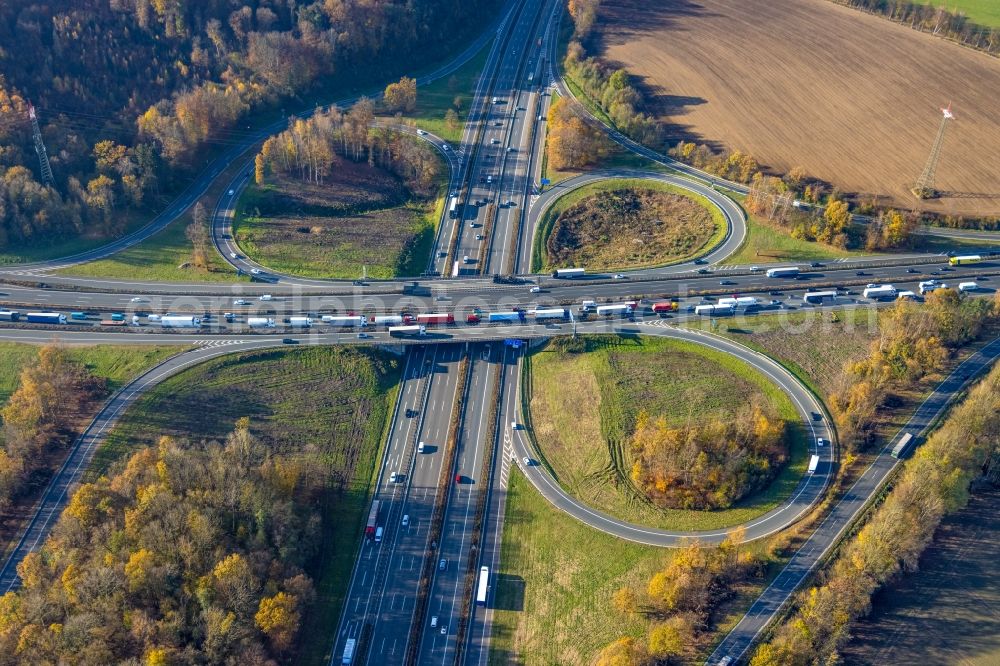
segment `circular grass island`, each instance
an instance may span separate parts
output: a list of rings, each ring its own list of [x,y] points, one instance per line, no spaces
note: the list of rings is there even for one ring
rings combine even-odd
[[[651,179],[612,179],[583,186],[559,198],[544,212],[534,243],[533,272],[542,272],[560,268],[583,266],[594,272],[655,267],[684,261],[705,253],[724,239],[727,228],[723,214],[705,198],[681,188]]]
[[[751,366],[729,355],[695,343],[670,339],[606,335],[554,340],[526,358],[525,391],[529,425],[541,460],[566,492],[584,504],[629,523],[660,529],[691,531],[726,529],[753,519],[773,509],[789,497],[806,470],[808,443],[800,416],[786,393]]]

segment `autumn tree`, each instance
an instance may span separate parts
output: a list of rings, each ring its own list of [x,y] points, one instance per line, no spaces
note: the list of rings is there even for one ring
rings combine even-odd
[[[903,213],[893,209],[880,211],[869,223],[866,232],[866,249],[871,251],[898,248],[907,245],[913,232],[917,228],[918,220],[916,215]]]
[[[294,595],[279,592],[274,596],[261,599],[258,610],[255,616],[255,623],[268,637],[278,652],[284,652],[290,648],[299,627],[300,615],[297,609],[298,601]]]
[[[208,229],[205,209],[202,203],[198,202],[193,209],[192,220],[185,230],[185,235],[192,245],[192,264],[199,269],[208,270]]]
[[[570,103],[564,98],[560,98],[549,108],[547,141],[549,161],[554,169],[563,169],[578,168],[597,162],[608,153],[607,141],[602,133],[586,124],[572,109]]]
[[[397,82],[388,84],[385,89],[384,94],[384,99],[387,109],[392,112],[401,112],[410,113],[414,111],[416,107],[417,97],[416,80],[412,78],[404,76]]]

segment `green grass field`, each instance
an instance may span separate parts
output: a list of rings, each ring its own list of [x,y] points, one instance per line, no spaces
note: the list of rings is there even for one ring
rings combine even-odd
[[[417,89],[417,110],[405,117],[414,120],[418,126],[452,143],[460,142],[464,126],[477,83],[493,43],[489,42],[469,61],[450,76],[439,79]],[[461,98],[461,105],[456,110],[460,122],[457,128],[450,130],[445,121],[445,115],[448,110],[453,108],[456,97]]]
[[[648,620],[640,614],[622,614],[614,608],[611,598],[616,589],[627,586],[641,591],[653,573],[668,564],[674,550],[649,547],[616,538],[585,525],[552,507],[514,467],[511,471],[507,494],[499,576],[495,579],[493,603],[494,614],[489,663],[533,666],[592,663],[600,649],[622,636],[642,637],[648,628]],[[702,635],[698,648],[702,661],[713,644],[738,622],[755,598],[784,563],[776,560],[764,578],[752,585],[738,586],[735,596],[719,606],[706,633]],[[755,542],[749,547],[762,553],[769,545],[765,542]]]
[[[686,530],[722,529],[745,522],[775,507],[794,489],[805,469],[807,448],[797,412],[788,397],[778,387],[744,363],[728,355],[692,343],[666,339],[602,336],[585,338],[588,352],[579,354],[559,353],[548,347],[533,353],[527,361],[531,429],[543,460],[566,491],[598,509],[634,523],[667,529]],[[728,411],[755,398],[789,423],[790,439],[789,461],[766,490],[736,503],[732,508],[718,511],[670,510],[655,507],[631,484],[630,473],[632,463],[629,443],[639,411],[664,416],[676,423],[705,418],[724,418]]]
[[[109,390],[115,390],[147,368],[186,348],[184,347],[158,346],[136,346],[128,345],[116,346],[107,345],[103,346],[66,346],[66,352],[70,358],[84,365],[93,375],[107,379]],[[13,391],[17,389],[21,370],[36,360],[39,347],[34,345],[4,342],[0,344],[0,404],[5,403]]]
[[[236,240],[248,257],[277,272],[317,278],[356,279],[366,270],[368,277],[380,279],[417,275],[425,272],[438,221],[443,211],[446,170],[442,165],[436,194],[428,198],[419,197],[408,192],[399,180],[387,172],[339,159],[336,178],[321,185],[304,183],[292,178],[276,179],[262,186],[250,186],[241,196],[233,227]]]
[[[683,326],[714,332],[737,341],[775,358],[813,390],[815,394],[825,400],[834,388],[846,362],[858,360],[866,355],[870,344],[877,337],[878,310],[859,308],[834,313],[810,309],[732,318],[713,326],[710,321],[697,320],[686,322]]]
[[[988,27],[1000,27],[1000,3],[994,0],[910,0],[917,4],[932,5],[936,7],[944,7],[951,12],[963,12],[973,22]]]
[[[671,551],[635,544],[597,531],[554,509],[531,485],[515,467],[511,472],[507,497],[499,577],[494,585],[494,618],[490,663],[534,665],[553,664],[588,664],[605,645],[622,636],[642,636],[647,623],[639,616],[616,613],[611,603],[611,594],[623,585],[641,586],[653,573],[669,561]]]
[[[747,214],[747,237],[737,252],[724,261],[728,264],[757,264],[792,260],[807,261],[828,260],[866,254],[859,250],[846,250],[822,243],[793,238],[789,232],[775,225],[767,223],[753,215]],[[730,197],[741,204],[745,197],[739,194],[729,193]]]
[[[208,270],[181,267],[192,260],[193,245],[185,236],[185,229],[191,218],[186,215],[155,235],[139,244],[104,259],[59,270],[60,274],[89,277],[109,277],[147,281],[192,281],[231,282],[249,279],[237,277],[235,270],[210,247],[207,253]]]
[[[311,614],[304,619],[302,636],[316,639],[304,641],[302,664],[326,664],[329,660],[330,626],[335,626],[359,542],[385,425],[393,403],[401,365],[396,357],[375,351],[326,346],[293,350],[273,350],[230,355],[196,366],[168,379],[137,401],[128,411],[98,451],[86,478],[92,479],[143,446],[153,445],[162,434],[195,441],[223,439],[238,418],[249,415],[253,434],[278,453],[305,457],[323,492],[319,500],[325,525],[322,551],[310,568],[319,596]]]
[[[704,198],[687,190],[660,181],[643,179],[612,179],[583,186],[557,199],[545,212],[539,224],[533,241],[532,260],[532,272],[539,272],[548,267],[549,261],[546,250],[546,242],[553,228],[554,223],[563,212],[596,193],[631,188],[644,189],[681,195],[693,200],[710,211],[716,228],[711,238],[701,247],[684,257],[680,257],[668,263],[676,263],[693,257],[718,244],[726,235],[726,224],[722,212]],[[619,266],[613,268],[632,268],[632,266]]]

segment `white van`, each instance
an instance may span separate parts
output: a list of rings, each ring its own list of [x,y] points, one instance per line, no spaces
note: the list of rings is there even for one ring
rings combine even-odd
[[[377,543],[381,542],[383,534],[383,527],[379,525],[376,529],[375,536],[375,542]]]
[[[259,297],[260,302],[261,301],[271,301],[272,299],[272,295],[270,294],[264,294]]]

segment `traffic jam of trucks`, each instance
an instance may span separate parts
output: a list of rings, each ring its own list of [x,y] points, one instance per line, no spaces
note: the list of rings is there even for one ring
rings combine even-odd
[[[407,313],[370,315],[353,312],[320,315],[310,314],[278,318],[262,313],[238,312],[240,308],[254,305],[248,298],[237,298],[233,302],[235,312],[224,312],[223,318],[227,324],[242,324],[253,332],[280,328],[301,331],[320,326],[327,329],[355,329],[359,338],[371,337],[361,329],[384,327],[390,337],[423,337],[431,329],[457,325],[456,313],[450,312]],[[544,323],[549,327],[557,326],[559,322],[585,320],[592,318],[632,320],[644,312],[666,318],[682,311],[678,297],[650,301],[628,301],[608,303],[585,299],[575,306],[539,305],[486,312],[477,307],[463,317],[466,325],[494,324],[499,325]],[[11,309],[0,309],[0,322],[39,324],[58,326],[77,323],[90,323],[105,327],[116,327],[157,325],[162,329],[197,330],[209,325],[213,317],[208,312],[197,314],[118,312],[102,315],[80,311],[67,313],[44,311],[21,312]],[[751,313],[761,309],[785,307],[783,301],[733,294],[711,302],[712,296],[701,296],[701,302],[685,306],[683,311],[699,317],[717,317]],[[919,281],[915,290],[900,289],[891,284],[871,283],[860,289],[861,298],[870,301],[917,300],[936,290],[949,288],[948,284],[933,278]],[[859,293],[846,288],[830,287],[822,290],[807,290],[801,296],[802,304],[811,306],[836,305],[848,296]],[[766,278],[776,280],[801,280],[809,277],[799,265],[772,267],[763,272]],[[555,269],[550,275],[554,280],[579,281],[607,276],[589,273],[581,267]],[[1000,259],[1000,253],[976,255],[951,256],[944,270]],[[974,276],[955,284],[960,293],[990,292]],[[262,306],[281,299],[267,293],[255,298]],[[529,287],[533,295],[544,290],[539,283]],[[133,297],[131,303],[148,303],[149,297]],[[796,298],[778,289],[770,294]],[[614,274],[613,279],[628,279],[624,274]],[[762,269],[755,266],[749,269],[755,274]],[[724,279],[719,285],[736,284]],[[809,268],[823,266],[814,261]],[[864,271],[857,271],[856,276],[866,275]]]

